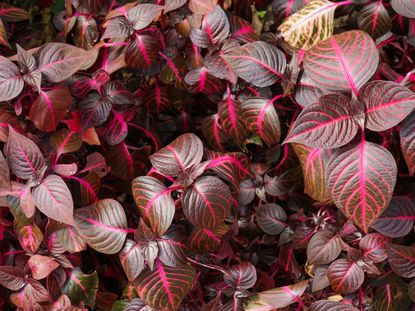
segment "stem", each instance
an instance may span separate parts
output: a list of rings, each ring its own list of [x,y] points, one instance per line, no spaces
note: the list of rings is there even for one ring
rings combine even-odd
[[[187,260],[193,263],[204,267],[207,268],[219,271],[225,274],[227,273],[224,269],[218,266],[214,265],[212,265],[204,264],[192,259],[189,257],[187,257]]]

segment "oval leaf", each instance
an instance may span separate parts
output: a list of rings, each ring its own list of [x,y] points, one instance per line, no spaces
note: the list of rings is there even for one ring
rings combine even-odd
[[[335,301],[325,300],[320,300],[311,304],[310,307],[309,311],[357,311],[360,310],[356,308],[351,305],[344,303]]]
[[[332,262],[340,255],[341,251],[341,242],[339,237],[336,233],[329,230],[322,231],[318,231],[311,239],[308,244],[307,249],[307,260],[309,264],[314,264],[319,265],[324,264],[328,264]]]
[[[120,261],[129,281],[132,281],[138,277],[138,276],[145,267],[144,260],[140,247],[134,241],[130,239],[126,239],[125,245],[122,249],[119,254]]]
[[[391,20],[388,13],[381,0],[367,5],[359,12],[358,19],[358,25],[360,29],[368,33],[375,39],[380,38],[391,30],[392,26]]]
[[[382,262],[383,260],[387,259],[387,254],[384,245],[391,240],[390,239],[380,234],[376,233],[371,233],[366,235],[361,239],[359,243],[359,247],[364,253],[364,257],[376,263]]]
[[[12,266],[0,266],[0,284],[5,287],[13,291],[16,291],[20,289],[26,285],[27,281],[23,270],[20,268]]]
[[[224,280],[227,285],[231,287],[235,288],[239,290],[252,288],[255,284],[257,280],[257,273],[254,265],[249,262],[241,262],[243,263],[230,267],[224,276]]]
[[[351,260],[347,259],[339,259],[331,264],[327,272],[328,278],[330,282],[332,289],[341,294],[347,294],[352,293],[358,290],[362,284],[364,280],[364,272],[360,266],[355,262]]]
[[[0,101],[6,101],[14,98],[19,95],[22,90],[24,86],[24,81],[22,76],[17,66],[5,57],[0,55]]]
[[[391,3],[393,9],[399,14],[406,17],[411,18],[415,18],[415,1],[413,0],[392,0]]]
[[[72,303],[77,305],[81,303],[85,304],[94,310],[96,297],[98,289],[98,276],[96,271],[90,274],[84,274],[80,268],[76,268],[69,272],[69,276],[67,280],[62,289],[62,293],[68,296],[71,302]]]
[[[411,246],[407,246],[394,244],[387,244],[388,261],[393,271],[400,276],[407,278],[411,278],[415,277],[415,247]]]
[[[266,233],[272,235],[276,235],[280,233],[284,228],[288,226],[286,222],[287,216],[283,208],[275,203],[270,203],[259,206],[255,209],[256,211],[256,219],[259,227]]]
[[[411,175],[415,175],[415,110],[411,115],[402,122],[400,130],[400,142],[402,151],[410,173]]]

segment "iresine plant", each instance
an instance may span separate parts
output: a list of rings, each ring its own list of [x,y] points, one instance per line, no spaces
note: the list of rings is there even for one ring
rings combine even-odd
[[[263,1],[243,0],[157,0],[151,1],[67,0],[60,5],[41,2],[40,7],[19,8],[0,2],[0,308],[6,310],[60,310],[199,311],[332,310],[413,310],[415,300],[415,258],[414,233],[415,209],[415,2],[411,0],[372,1],[284,0]],[[42,36],[37,29],[40,14],[49,34]]]

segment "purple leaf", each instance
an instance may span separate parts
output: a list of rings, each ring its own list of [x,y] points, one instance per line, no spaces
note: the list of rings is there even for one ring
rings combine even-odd
[[[257,135],[269,146],[271,146],[279,142],[281,133],[281,128],[279,118],[277,113],[273,105],[273,101],[268,99],[256,98],[251,98],[242,102],[241,106],[242,116],[249,131]]]
[[[411,175],[415,175],[415,110],[402,122],[400,130],[400,143],[402,151],[410,173]]]
[[[124,247],[121,250],[119,254],[120,261],[129,281],[132,281],[138,277],[138,276],[144,268],[144,258],[141,251],[140,246],[130,239],[126,239]]]
[[[117,253],[122,249],[127,233],[127,219],[123,207],[116,201],[112,199],[103,199],[95,204],[75,210],[74,217],[77,225],[77,229],[81,235],[83,239],[85,239],[89,246],[99,252],[106,254],[113,254]]]
[[[218,249],[222,244],[222,239],[224,235],[228,232],[229,228],[226,224],[223,223],[211,229],[209,228],[205,228],[195,227],[190,234],[189,239],[189,246],[194,250],[201,252],[212,252]]]
[[[334,301],[326,300],[318,300],[320,301],[313,302],[310,306],[310,307],[309,311],[357,311],[360,310],[356,308],[349,304]]]
[[[126,121],[124,115],[115,111],[113,111],[113,117],[109,123],[107,124],[103,130],[103,134],[106,141],[111,145],[116,145],[124,141],[128,134],[128,129]]]
[[[315,267],[314,273],[312,281],[312,292],[314,292],[319,291],[324,289],[330,285],[330,283],[327,276],[328,265],[320,265]]]
[[[232,15],[229,19],[231,32],[231,38],[236,40],[241,43],[248,43],[252,42],[257,41],[259,40],[258,36],[255,32],[255,30],[250,23],[236,15]]]
[[[206,68],[208,73],[217,78],[221,79],[225,79],[229,81],[234,84],[238,83],[237,82],[237,76],[233,72],[229,65],[221,55],[225,53],[229,52],[236,48],[239,48],[239,43],[233,39],[229,39],[224,41],[220,51],[217,53],[209,53],[204,59],[204,65]]]
[[[93,57],[90,53],[80,48],[64,43],[55,43],[48,43],[42,46],[36,51],[35,56],[38,66],[37,70],[34,72],[40,72],[45,78],[47,80],[55,83],[60,82],[68,78],[76,72],[88,65]]]
[[[282,232],[283,229],[289,225],[286,222],[287,216],[283,208],[275,203],[269,203],[256,207],[255,212],[256,210],[256,219],[259,227],[266,233],[272,235],[277,235]]]
[[[364,272],[360,266],[355,262],[351,260],[347,259],[338,259],[331,264],[327,272],[330,283],[333,290],[340,294],[345,294],[352,293],[358,290],[363,283],[364,279]]]
[[[16,22],[26,20],[30,18],[30,14],[24,10],[16,7],[10,6],[9,4],[5,3],[0,3],[0,15],[1,19],[5,22]]]
[[[74,152],[80,149],[82,145],[82,137],[79,133],[72,131],[68,131],[67,129],[63,128],[52,134],[50,141],[51,145],[55,149],[57,154],[56,157],[59,158],[61,154],[70,153]]]
[[[407,246],[395,244],[386,244],[388,257],[388,261],[393,271],[400,276],[407,278],[411,278],[415,277],[415,247],[411,246]]]
[[[323,96],[315,103],[305,108],[296,119],[290,130],[284,143],[300,143],[310,147],[328,149],[337,148],[347,144],[354,138],[359,128],[357,115],[359,112],[347,96],[339,94],[330,94]]]
[[[161,48],[160,42],[153,36],[144,34],[140,35],[136,34],[132,41],[131,40],[129,44],[126,49],[125,60],[126,64],[130,67],[138,69],[148,69],[152,67],[156,63],[158,59],[159,52]]]
[[[328,164],[326,173],[329,190],[337,207],[346,215],[351,218],[354,223],[367,233],[371,224],[377,219],[386,208],[390,202],[396,181],[397,169],[395,161],[392,155],[383,147],[374,143],[368,142],[363,139],[358,145],[353,145],[340,150],[333,154]]]
[[[192,28],[190,35],[190,40],[197,46],[205,48],[209,47],[209,46],[218,44],[225,40],[228,37],[230,29],[228,18],[223,10],[220,5],[216,5],[213,11],[212,11],[203,17],[202,24],[200,29],[196,28]]]
[[[168,188],[156,178],[148,176],[142,176],[134,179],[132,185],[133,196],[141,215],[145,222],[152,230],[155,234],[160,235],[164,234],[169,227],[173,219],[175,212],[175,207],[174,202],[170,194],[173,190]]]
[[[153,271],[146,270],[135,280],[135,287],[140,298],[143,299],[146,304],[155,309],[170,310],[177,310],[182,301],[192,287],[196,277],[195,269],[191,265],[186,265],[179,267],[168,267],[163,265],[158,261]]]
[[[130,23],[126,18],[121,16],[122,17],[117,17],[108,21],[103,26],[107,28],[106,29],[101,38],[101,40],[107,39],[118,38],[124,38],[128,37],[133,34],[134,29],[133,29],[131,24]]]
[[[379,56],[375,44],[370,36],[364,32],[360,31],[348,31],[332,36],[326,40],[319,43],[306,52],[304,56],[304,69],[307,75],[313,83],[329,90],[350,92],[351,89],[356,96],[358,93],[358,89],[366,83],[375,72],[379,61]]]
[[[84,129],[97,126],[103,124],[107,119],[110,113],[112,105],[110,99],[106,98],[101,98],[99,94],[95,93],[91,93],[82,100],[80,101],[79,105],[81,118],[82,122],[82,126]]]
[[[169,12],[177,9],[181,7],[185,4],[186,4],[187,0],[165,0],[165,4],[163,9],[163,13],[165,14]]]
[[[224,276],[224,280],[227,285],[231,287],[236,289],[241,290],[252,288],[255,284],[257,280],[257,273],[255,267],[252,263],[248,262],[243,262],[231,267],[227,270]]]
[[[44,179],[40,185],[32,189],[33,200],[37,208],[44,214],[52,219],[71,225],[73,225],[73,203],[72,196],[65,182],[58,175],[51,174]]]
[[[413,0],[392,0],[391,3],[393,9],[399,14],[406,17],[411,18],[415,18],[415,1]]]
[[[17,66],[5,57],[0,55],[0,101],[6,101],[14,98],[18,96],[22,90],[24,86],[24,81],[22,76]]]
[[[325,264],[329,264],[335,260],[339,256],[341,252],[341,242],[340,238],[337,233],[330,230],[326,229],[317,232],[310,240],[307,247],[307,261],[309,264],[320,265]]]
[[[286,67],[286,62],[285,55],[276,47],[261,41],[249,43],[222,56],[227,63],[228,63],[235,74],[242,79],[258,87],[265,87],[273,84],[280,79],[281,79]]]
[[[195,134],[187,133],[180,136],[168,145],[150,156],[150,160],[154,168],[160,173],[174,177],[178,175],[186,169],[193,165],[200,163],[203,155],[203,145],[200,139]]]
[[[371,233],[366,235],[361,239],[359,243],[359,247],[363,252],[364,258],[371,260],[375,263],[379,263],[387,259],[387,254],[386,249],[384,245],[390,241],[390,239],[380,234],[376,233]]]
[[[371,81],[361,88],[358,98],[365,106],[366,121],[365,126],[370,130],[379,132],[384,131],[393,127],[399,123],[408,116],[415,107],[415,94],[405,87],[390,81]]]
[[[216,0],[189,0],[188,6],[191,11],[196,14],[202,15],[207,14],[212,11],[215,7],[218,1]]]
[[[30,139],[18,133],[9,125],[9,134],[6,151],[6,154],[9,165],[14,174],[18,177],[26,180],[32,178],[40,179],[42,175],[45,165],[45,160],[38,146]]]
[[[317,102],[321,96],[326,95],[330,93],[330,91],[320,87],[315,83],[307,76],[306,72],[303,72],[300,81],[297,83],[294,96],[297,103],[303,107],[306,107]]]
[[[171,226],[167,232],[164,235],[157,239],[157,244],[159,252],[158,255],[158,259],[165,265],[173,267],[180,266],[187,263],[186,253],[187,255],[187,245],[185,245],[187,238],[186,233],[178,229],[177,226]]]
[[[368,33],[375,39],[380,38],[391,30],[392,26],[390,17],[387,11],[382,2],[383,1],[377,1],[379,2],[370,3],[365,6],[359,11],[358,20],[358,27],[362,30]]]
[[[94,44],[98,39],[99,33],[96,21],[92,16],[79,15],[77,17],[74,29],[74,34],[73,34],[75,45],[83,49],[87,50],[91,50]]]
[[[222,126],[221,130],[230,138],[236,141],[240,145],[249,134],[246,128],[242,113],[241,107],[241,103],[233,99],[228,95],[228,98],[218,104],[218,111],[220,119]]]
[[[224,182],[217,178],[212,176],[205,176],[196,180],[196,182],[191,185],[191,187],[185,190],[182,197],[183,211],[187,218],[193,225],[198,226],[212,228],[223,222],[230,212],[230,209],[232,205],[231,194],[228,186]]]
[[[0,108],[0,141],[3,142],[7,142],[8,138],[8,129],[9,125],[13,127],[18,132],[22,133],[24,132],[21,127],[21,125],[17,118],[6,110]],[[4,150],[5,154],[6,156],[6,150],[5,152]]]
[[[12,266],[0,266],[0,284],[5,287],[13,291],[17,291],[23,287],[27,284],[27,281],[23,270],[20,268]]]
[[[393,197],[390,202],[389,206],[387,208],[375,222],[371,226],[372,228],[388,237],[395,238],[402,237],[408,234],[412,229],[414,225],[415,217],[415,208],[410,198],[404,197]]]
[[[154,20],[158,18],[161,13],[163,6],[153,4],[149,4],[145,3],[146,4],[139,4],[132,8],[128,12],[128,20],[132,23],[132,27],[136,30],[140,30],[145,28]]]

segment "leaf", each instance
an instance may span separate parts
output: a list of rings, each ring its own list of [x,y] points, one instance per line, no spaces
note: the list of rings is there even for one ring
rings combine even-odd
[[[372,228],[386,236],[393,238],[402,237],[408,234],[412,229],[414,225],[415,217],[415,208],[410,198],[404,197],[393,197],[390,202],[389,206],[387,208],[382,214],[371,226]]]
[[[386,244],[386,248],[388,256],[388,261],[393,271],[397,274],[402,277],[409,278],[413,278],[415,275],[415,247],[411,246],[407,246],[395,244]]]
[[[241,262],[240,264],[232,266],[228,269],[224,275],[224,280],[227,285],[231,287],[236,289],[241,290],[252,288],[255,284],[257,280],[257,273],[255,267],[252,263],[248,262]]]
[[[376,233],[371,233],[366,235],[361,239],[359,243],[359,247],[364,253],[364,257],[374,262],[375,263],[379,263],[387,259],[387,254],[386,249],[384,245],[391,240],[390,239],[380,234]]]
[[[0,44],[5,46],[9,48],[11,48],[10,43],[8,41],[7,35],[7,31],[5,26],[1,19],[0,20]]]
[[[198,226],[212,228],[223,222],[230,212],[232,204],[231,195],[229,188],[225,183],[218,178],[211,176],[205,176],[197,179],[189,188],[184,191],[182,198],[183,211],[187,218],[193,225]]]
[[[335,260],[339,256],[341,252],[341,240],[339,236],[334,232],[328,229],[318,231],[310,240],[307,247],[307,263],[317,265],[329,264]]]
[[[300,162],[304,179],[304,193],[308,195],[313,199],[324,204],[332,202],[332,200],[329,190],[328,192],[326,177],[327,164],[332,155],[332,151],[329,149],[312,148],[298,144],[293,144],[293,148]]]
[[[218,105],[218,112],[220,117],[221,125],[220,130],[229,138],[235,140],[237,144],[241,144],[244,140],[249,134],[246,128],[242,113],[241,107],[241,103],[233,99],[228,95],[228,97],[225,101],[221,101]]]
[[[62,289],[62,293],[68,296],[68,297],[72,303],[77,305],[82,302],[93,309],[94,309],[95,305],[96,296],[98,289],[98,276],[96,271],[90,274],[84,274],[80,268],[76,268],[69,272],[69,276],[67,280]]]
[[[359,112],[353,105],[348,97],[340,94],[331,94],[320,97],[319,101],[305,108],[296,119],[290,130],[284,143],[300,143],[310,147],[328,149],[337,148],[345,145],[353,139],[359,129],[357,112]]]
[[[141,176],[134,179],[132,183],[132,191],[134,199],[140,212],[142,218],[155,234],[160,235],[164,234],[169,227],[173,219],[175,212],[175,207],[174,202],[170,194],[172,190],[168,188],[156,178],[148,176]]]
[[[82,237],[88,244],[92,248],[99,252],[106,254],[113,254],[117,253],[122,249],[127,233],[127,219],[123,207],[116,201],[112,199],[103,199],[93,205],[81,208],[75,210],[74,217],[77,225],[77,229]]]
[[[370,34],[372,38],[377,39],[381,37],[390,31],[391,31],[392,26],[390,17],[382,2],[380,1],[376,3],[372,3],[368,4],[362,8],[359,13],[358,18],[358,27],[362,30]]]
[[[51,145],[53,146],[56,151],[58,158],[62,154],[71,153],[76,151],[80,149],[82,145],[82,137],[79,133],[72,131],[68,131],[67,129],[63,128],[52,134],[50,141]]]
[[[193,28],[190,33],[190,39],[195,45],[200,47],[207,48],[210,46],[218,44],[225,40],[229,35],[230,27],[228,19],[225,13],[220,5],[216,5],[214,9],[203,17],[201,28]]]
[[[155,65],[158,59],[159,53],[161,49],[161,45],[157,38],[153,36],[144,34],[140,35],[136,34],[132,41],[131,40],[129,44],[126,49],[125,60],[126,64],[130,67],[138,69],[148,69]]]
[[[200,163],[203,155],[203,145],[200,139],[195,134],[187,133],[180,136],[168,145],[150,156],[150,162],[157,171],[163,174],[175,177],[185,170],[193,165]]]
[[[204,65],[208,73],[217,78],[221,79],[225,79],[234,84],[238,83],[237,82],[237,77],[232,70],[225,60],[225,59],[221,57],[221,54],[226,53],[240,46],[236,40],[228,39],[223,42],[220,52],[214,53],[210,53],[204,57]]]
[[[286,222],[287,216],[283,208],[275,203],[269,203],[267,204],[261,205],[255,208],[256,214],[256,220],[260,228],[266,233],[272,235],[276,235],[282,232],[288,225]]]
[[[330,283],[327,276],[328,265],[320,265],[315,267],[314,273],[312,281],[312,292],[314,292],[319,291],[324,289],[330,285]]]
[[[280,287],[265,291],[256,293],[256,294],[249,297],[245,303],[244,308],[245,311],[253,310],[272,310],[275,308],[284,308],[300,300],[300,298],[308,286],[308,280],[291,285]]]
[[[234,49],[232,52],[221,55],[229,65],[235,74],[242,79],[258,87],[266,87],[273,84],[283,77],[286,65],[285,55],[277,48],[267,43],[260,41],[245,44],[238,49]]]
[[[356,308],[349,304],[334,301],[326,300],[318,300],[320,301],[313,302],[310,306],[310,311],[357,311],[360,310]]]
[[[8,129],[9,125],[19,132],[24,132],[21,127],[20,123],[14,115],[5,110],[0,108],[0,141],[3,142],[7,142],[8,138]],[[5,152],[6,155],[6,149],[4,152]]]
[[[6,150],[6,154],[9,166],[15,175],[19,178],[27,180],[27,179],[34,178],[39,179],[43,173],[42,171],[45,166],[45,160],[38,146],[30,139],[18,133],[9,125],[9,135]]]
[[[25,223],[16,223],[14,227],[15,232],[19,240],[20,244],[25,251],[29,253],[36,253],[40,246],[42,242],[44,237],[42,232],[40,228],[34,223],[23,224]]]
[[[14,7],[8,4],[4,3],[0,3],[0,15],[1,19],[5,22],[16,22],[26,20],[30,18],[30,14],[24,10],[20,8]]]
[[[102,132],[107,143],[111,145],[116,145],[124,141],[128,134],[128,127],[126,121],[126,117],[122,114],[115,111],[113,111],[113,117],[109,123],[108,122]]]
[[[35,303],[49,301],[50,297],[48,291],[39,281],[29,278],[27,280],[27,284],[20,293],[15,293],[10,295],[10,300],[16,305],[22,308],[26,308],[29,304],[31,306],[37,304]]]
[[[10,170],[6,160],[1,150],[0,153],[0,189],[5,189],[9,190],[10,188]]]
[[[13,291],[16,291],[20,289],[26,285],[27,281],[23,270],[20,268],[12,266],[0,266],[0,284],[5,287]]]
[[[280,31],[285,41],[289,43],[294,48],[307,50],[321,41],[328,39],[333,34],[334,22],[333,24],[334,15],[334,11],[339,4],[324,0],[314,0],[309,3],[299,11],[290,16],[278,27],[278,31]]]
[[[77,229],[71,226],[67,225],[60,225],[56,231],[56,234],[57,238],[65,249],[67,251],[70,253],[76,253],[84,250],[88,247],[86,242],[81,236]]]
[[[87,95],[84,99],[80,101],[79,105],[82,124],[82,128],[84,129],[97,126],[103,124],[107,120],[111,110],[112,106],[110,100],[105,98],[103,99],[96,93],[92,93]]]
[[[195,269],[191,265],[186,265],[179,267],[169,267],[162,265],[158,260],[154,271],[146,270],[135,280],[135,287],[140,298],[148,305],[153,308],[163,310],[177,310],[181,302],[192,287],[196,277]]]
[[[364,32],[354,30],[345,32],[332,36],[328,39],[319,43],[307,51],[304,55],[303,64],[305,72],[312,82],[316,85],[332,91],[336,91],[353,92],[356,96],[358,93],[358,89],[368,81],[376,71],[379,60],[379,56],[375,44],[370,36]]]
[[[189,0],[188,6],[191,11],[196,14],[203,15],[208,13],[215,9],[216,5],[218,1],[216,0]]]
[[[158,257],[162,264],[173,267],[187,264],[187,260],[186,256],[188,248],[186,244],[187,238],[187,233],[183,231],[179,230],[177,226],[171,226],[167,232],[164,235],[157,239],[157,244],[159,252]]]
[[[303,72],[299,81],[296,85],[294,95],[295,99],[300,106],[306,107],[317,102],[321,96],[325,95],[330,94],[330,91],[320,87],[315,83],[307,76],[306,72]]]
[[[169,12],[177,9],[183,6],[188,1],[184,0],[166,0],[165,3],[163,10],[164,15],[165,14]]]
[[[355,262],[351,260],[347,259],[339,259],[331,264],[327,272],[327,275],[331,285],[332,289],[338,293],[343,294],[347,294],[352,293],[358,290],[363,283],[364,279],[364,273],[361,267]]]
[[[400,141],[401,149],[408,167],[410,174],[413,175],[415,174],[415,111],[402,122],[400,130]]]
[[[368,232],[370,226],[381,214],[386,208],[390,202],[396,181],[397,169],[395,161],[392,155],[382,146],[362,140],[359,144],[347,147],[334,153],[328,164],[326,173],[329,190],[336,205],[344,214],[351,218],[354,223],[366,233]]]
[[[64,43],[52,42],[54,43],[47,43],[41,46],[35,53],[35,57],[37,61],[38,67],[35,72],[40,72],[44,76],[47,81],[56,83],[67,79],[77,71],[84,68],[92,59],[92,54],[80,48]]]
[[[29,117],[36,127],[41,130],[46,132],[50,132],[55,131],[59,123],[63,118],[66,114],[70,107],[72,103],[72,97],[67,87],[63,88],[55,88],[48,91],[41,91],[31,107]]]
[[[393,127],[399,123],[408,116],[415,107],[415,94],[405,87],[391,81],[371,81],[364,86],[360,91],[358,98],[365,106],[366,121],[365,126],[370,130],[379,132],[384,131]]]
[[[281,128],[279,118],[276,110],[273,105],[273,101],[271,100],[259,98],[251,98],[247,100],[242,102],[241,108],[242,112],[242,116],[249,131],[257,135],[269,146],[271,146],[279,142],[281,134]]]
[[[139,4],[129,10],[128,11],[128,20],[132,23],[132,27],[136,30],[140,30],[145,28],[154,20],[158,18],[161,13],[163,6],[152,4],[144,3],[146,4]]]
[[[231,15],[229,18],[231,33],[231,38],[236,40],[241,43],[248,43],[256,41],[260,40],[259,39],[259,38],[255,31],[255,30],[249,22],[242,18],[236,15]]]
[[[414,0],[391,0],[391,4],[393,9],[399,14],[406,17],[411,18],[415,18],[415,11]]]
[[[104,22],[104,27],[106,27],[106,29],[101,38],[101,40],[105,39],[120,38],[125,38],[130,36],[133,32],[134,31],[131,25],[131,24],[125,17],[121,16],[122,17],[117,17],[110,20],[105,23]]]
[[[222,239],[224,235],[228,232],[229,228],[226,224],[223,223],[211,229],[209,228],[205,228],[195,227],[192,231],[189,236],[189,244],[190,248],[200,252],[212,252],[218,249],[222,244]]]
[[[73,203],[72,196],[67,186],[60,176],[50,174],[44,179],[40,185],[32,189],[33,200],[37,208],[45,215],[53,219],[70,225],[74,225],[73,216]]]
[[[145,266],[144,263],[144,258],[141,252],[139,245],[134,242],[134,241],[130,239],[126,239],[124,246],[121,250],[119,254],[120,261],[129,281],[133,281],[141,273]]]
[[[24,81],[22,76],[17,66],[5,57],[0,55],[0,101],[6,101],[14,98],[18,96],[22,90],[24,86]]]
[[[87,50],[91,50],[94,44],[98,39],[99,33],[96,21],[92,16],[88,16],[78,15],[76,21],[74,28],[74,32],[73,34],[75,45],[83,49]]]
[[[45,278],[56,269],[59,267],[59,263],[52,258],[53,257],[38,255],[38,254],[33,256],[32,255],[28,261],[28,265],[32,274],[32,277],[37,280],[39,280]]]

